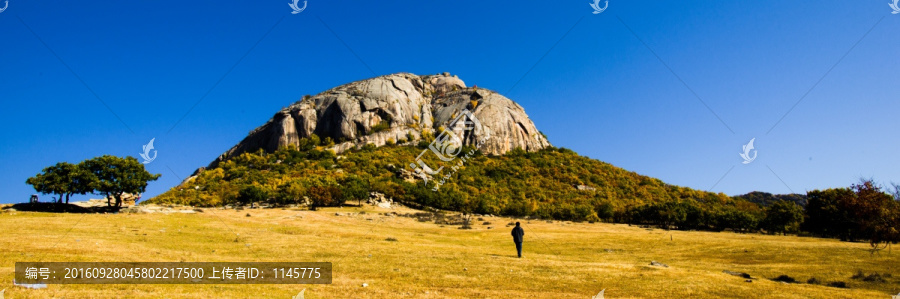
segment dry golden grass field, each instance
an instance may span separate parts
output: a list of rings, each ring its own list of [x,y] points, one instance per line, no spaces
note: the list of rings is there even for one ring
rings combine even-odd
[[[669,231],[617,224],[553,222],[521,220],[525,230],[525,258],[517,259],[507,224],[515,219],[492,217],[477,221],[471,231],[410,218],[384,215],[388,210],[369,208],[332,208],[313,211],[286,209],[242,210],[208,209],[196,214],[171,213],[66,214],[0,211],[0,288],[7,298],[289,298],[305,288],[305,298],[589,298],[605,288],[605,298],[886,298],[900,291],[900,252],[870,253],[868,244],[804,237],[705,232]],[[52,285],[45,289],[33,290],[12,285],[16,261],[209,262],[257,261],[334,262],[334,282],[329,285]],[[858,272],[892,274],[885,282],[868,282],[850,277]],[[769,280],[783,274],[797,279],[799,283],[789,284]],[[751,283],[722,271],[746,272],[754,278]],[[826,287],[826,283],[844,281],[848,288]],[[668,268],[649,265],[652,260],[667,264]],[[409,209],[394,209],[401,214],[417,212]],[[805,283],[814,276],[821,284]]]

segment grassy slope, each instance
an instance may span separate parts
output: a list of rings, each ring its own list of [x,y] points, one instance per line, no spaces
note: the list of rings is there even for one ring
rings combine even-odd
[[[888,283],[867,283],[849,278],[857,271],[900,274],[900,252],[870,255],[865,244],[824,239],[744,234],[651,230],[626,225],[523,221],[526,232],[525,259],[516,259],[506,224],[514,219],[488,218],[494,228],[489,230],[479,222],[474,230],[461,230],[401,217],[387,217],[371,213],[353,216],[335,216],[335,212],[353,212],[359,209],[330,208],[315,212],[274,209],[242,211],[211,209],[199,214],[58,214],[19,212],[0,212],[0,289],[6,289],[6,298],[90,297],[177,298],[228,298],[273,297],[288,298],[306,287],[306,298],[385,298],[408,297],[433,298],[457,297],[464,298],[586,298],[605,288],[607,298],[670,297],[678,298],[755,297],[778,298],[885,298],[900,291],[900,277],[890,278]],[[53,285],[43,290],[28,290],[11,286],[15,261],[329,261],[335,263],[335,281],[330,285]],[[766,279],[783,274],[805,281],[812,276],[824,281],[846,281],[851,289],[840,289],[817,285],[777,283]],[[743,271],[761,279],[748,283],[740,278],[724,274],[722,270]],[[670,265],[670,269],[648,266],[651,259]],[[384,240],[389,237],[397,238],[397,243]]]

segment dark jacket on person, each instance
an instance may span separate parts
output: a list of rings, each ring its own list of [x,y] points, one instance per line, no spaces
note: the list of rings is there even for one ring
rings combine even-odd
[[[511,234],[513,237],[515,243],[521,243],[523,242],[524,230],[520,227],[522,226],[517,226],[512,230]]]

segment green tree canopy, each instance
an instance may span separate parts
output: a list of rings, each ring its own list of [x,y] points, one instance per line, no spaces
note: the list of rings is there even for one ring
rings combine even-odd
[[[106,155],[81,162],[82,167],[87,170],[96,177],[96,181],[92,184],[95,191],[105,195],[108,199],[110,195],[116,199],[115,206],[121,207],[123,193],[139,194],[145,192],[148,182],[157,180],[161,175],[159,174],[152,174],[146,171],[143,164],[133,157],[129,156],[124,158],[109,155]]]
[[[26,183],[33,186],[36,191],[45,194],[54,194],[58,195],[57,202],[62,203],[64,197],[67,204],[71,195],[78,194],[82,195],[93,192],[93,185],[97,178],[81,166],[65,162],[61,162],[43,169],[41,173],[27,179]]]
[[[244,204],[251,204],[255,202],[263,202],[268,200],[270,193],[267,189],[257,185],[250,185],[243,188],[239,191],[239,195],[237,199],[239,203]]]
[[[367,181],[357,176],[353,175],[347,177],[341,181],[341,190],[345,200],[357,200],[360,205],[362,200],[368,198],[369,194],[368,195],[369,186]]]
[[[785,233],[796,232],[804,218],[803,209],[794,202],[781,200],[783,201],[776,201],[769,206],[766,210],[766,215],[763,221],[763,225],[768,232],[773,233]]]

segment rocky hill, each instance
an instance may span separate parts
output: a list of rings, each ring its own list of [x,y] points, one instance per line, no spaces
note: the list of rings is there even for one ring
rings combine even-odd
[[[762,217],[761,205],[724,195],[671,185],[600,161],[581,156],[570,150],[551,146],[520,105],[493,91],[467,86],[461,79],[447,74],[423,76],[401,73],[346,84],[303,99],[281,110],[266,123],[253,131],[245,139],[179,185],[146,202],[152,204],[177,204],[195,206],[237,206],[263,203],[273,206],[340,206],[347,202],[384,201],[422,208],[426,207],[471,213],[575,220],[624,222],[690,229],[753,229]]]
[[[252,131],[245,139],[215,159],[208,167],[213,168],[221,162],[246,152],[254,152],[260,149],[270,153],[285,145],[298,145],[301,139],[316,135],[320,138],[329,138],[335,144],[329,147],[337,153],[369,144],[380,146],[390,143],[407,143],[412,144],[426,136],[431,136],[449,126],[462,113],[468,111],[482,124],[461,137],[464,145],[475,145],[476,141],[484,139],[478,148],[483,154],[500,155],[519,147],[529,153],[551,146],[544,135],[538,130],[520,105],[495,92],[481,88],[470,88],[460,79],[447,73],[436,75],[420,76],[407,73],[387,75],[342,85],[313,96],[308,96],[276,113],[268,122]]]

